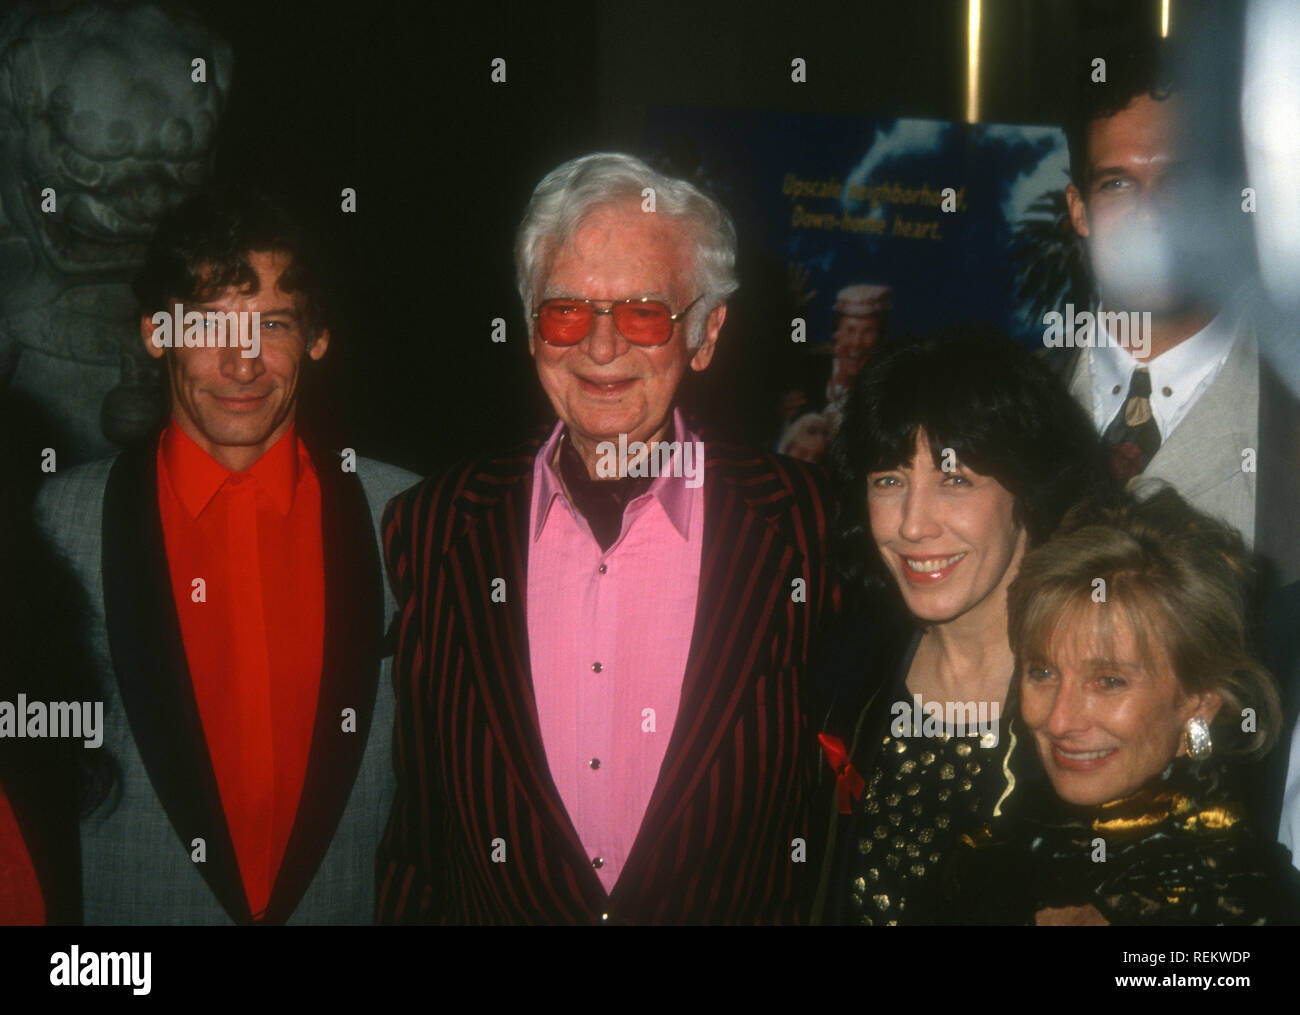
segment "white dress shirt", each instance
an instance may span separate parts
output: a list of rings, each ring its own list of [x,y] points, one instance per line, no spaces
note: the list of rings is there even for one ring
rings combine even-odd
[[[1111,343],[1098,319],[1098,344],[1090,350],[1092,371],[1092,413],[1098,432],[1104,433],[1127,399],[1133,372],[1142,366],[1148,369],[1151,381],[1150,407],[1162,441],[1166,440],[1203,392],[1210,386],[1230,354],[1239,330],[1239,313],[1225,309],[1202,329],[1159,356],[1143,361],[1138,360],[1125,348]]]

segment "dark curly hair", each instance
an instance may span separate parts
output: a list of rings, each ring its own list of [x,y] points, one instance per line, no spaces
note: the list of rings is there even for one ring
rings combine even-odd
[[[1164,101],[1179,88],[1179,81],[1173,70],[1170,51],[1159,39],[1147,39],[1116,48],[1099,56],[1105,60],[1105,81],[1092,81],[1092,56],[1078,64],[1074,102],[1065,127],[1067,136],[1071,180],[1086,196],[1087,190],[1087,129],[1093,121],[1112,117],[1124,110],[1137,98],[1147,96],[1157,101]]]
[[[322,245],[306,224],[278,199],[253,187],[216,186],[199,192],[166,213],[161,219],[132,286],[143,317],[168,308],[175,299],[182,302],[206,300],[231,286],[257,291],[258,278],[247,257],[253,251],[274,251],[286,255],[290,262],[278,281],[282,290],[303,295],[304,331],[310,341],[331,324],[333,313],[328,303],[329,286]]]
[[[852,388],[828,461],[837,495],[836,560],[848,590],[878,604],[882,593],[897,607],[902,600],[882,561],[866,521],[867,474],[899,467],[911,460],[918,431],[924,430],[937,469],[943,448],[952,448],[961,462],[977,473],[995,478],[1014,497],[1016,521],[1025,527],[1030,548],[1046,540],[1071,505],[1093,493],[1109,494],[1112,486],[1101,444],[1090,420],[1047,366],[1028,351],[1004,337],[968,331],[922,340],[908,340],[888,345],[873,357]]]

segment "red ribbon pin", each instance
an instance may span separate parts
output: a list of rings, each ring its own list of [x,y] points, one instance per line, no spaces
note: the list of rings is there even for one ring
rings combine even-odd
[[[848,754],[843,741],[839,738],[821,732],[818,739],[836,776],[836,787],[839,813],[848,815],[852,812],[852,801],[860,797],[865,788],[865,779],[849,764]]]

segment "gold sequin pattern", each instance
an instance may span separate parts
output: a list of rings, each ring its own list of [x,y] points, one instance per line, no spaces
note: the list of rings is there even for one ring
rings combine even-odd
[[[871,819],[856,839],[857,868],[848,887],[850,899],[863,924],[909,922],[904,916],[910,885],[933,877],[956,842],[952,836],[977,820],[982,806],[987,810],[1003,787],[998,777],[999,761],[986,750],[976,754],[975,738],[930,737],[915,741],[885,736],[858,811]]]

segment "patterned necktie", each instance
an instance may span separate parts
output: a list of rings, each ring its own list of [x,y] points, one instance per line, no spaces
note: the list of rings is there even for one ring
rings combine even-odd
[[[1142,368],[1133,372],[1127,398],[1122,409],[1106,429],[1104,438],[1110,450],[1110,462],[1112,473],[1119,482],[1126,482],[1143,471],[1157,451],[1161,442],[1160,432],[1152,415],[1150,402],[1151,384],[1148,369]]]

